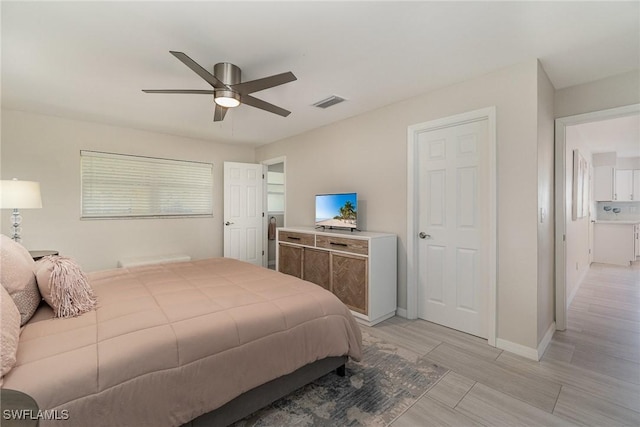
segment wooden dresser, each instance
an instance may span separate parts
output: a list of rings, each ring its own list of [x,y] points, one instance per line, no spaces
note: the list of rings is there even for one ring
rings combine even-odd
[[[343,303],[349,307],[356,318],[366,325],[373,325],[395,315],[397,304],[397,237],[393,234],[369,232],[325,231],[302,227],[288,227],[277,229],[277,252],[276,259],[278,271],[295,276],[314,283],[334,293]]]

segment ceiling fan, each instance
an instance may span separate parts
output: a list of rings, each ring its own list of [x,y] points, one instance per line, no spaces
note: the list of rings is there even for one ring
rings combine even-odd
[[[232,63],[219,63],[214,66],[214,74],[210,73],[182,52],[171,51],[169,52],[211,85],[214,90],[183,90],[179,89],[163,90],[141,90],[146,93],[185,94],[202,94],[213,95],[215,104],[214,121],[222,121],[228,109],[244,104],[252,106],[284,117],[288,116],[291,112],[267,102],[256,98],[249,94],[297,80],[296,76],[291,72],[287,72],[241,83],[241,69]]]

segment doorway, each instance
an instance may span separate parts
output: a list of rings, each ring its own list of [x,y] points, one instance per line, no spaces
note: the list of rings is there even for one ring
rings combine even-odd
[[[627,106],[556,119],[555,126],[555,174],[556,178],[555,193],[555,207],[556,217],[555,222],[556,262],[556,329],[565,330],[567,326],[567,311],[572,297],[577,292],[580,279],[588,273],[588,265],[580,269],[581,265],[576,259],[573,248],[568,245],[575,246],[580,235],[584,237],[584,245],[588,248],[592,245],[593,227],[591,220],[596,218],[593,214],[593,202],[590,210],[592,218],[587,215],[583,229],[587,230],[576,237],[575,230],[579,224],[580,218],[574,219],[572,213],[573,193],[573,186],[567,188],[569,177],[573,170],[569,155],[573,155],[573,149],[567,142],[568,131],[575,126],[636,115],[640,114],[640,104]],[[592,252],[584,257],[588,261],[584,262],[590,264]]]
[[[419,317],[488,339],[489,344],[495,346],[496,336],[496,156],[495,106],[446,118],[410,126],[408,130],[408,155],[407,318]]]
[[[266,167],[265,192],[265,223],[264,230],[266,230],[264,248],[266,255],[266,266],[270,269],[276,270],[276,229],[285,226],[286,212],[286,157],[280,157],[261,162]]]

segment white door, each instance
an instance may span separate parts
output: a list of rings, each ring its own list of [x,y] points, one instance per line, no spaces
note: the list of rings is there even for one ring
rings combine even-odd
[[[263,235],[262,231],[263,217],[263,165],[228,162],[224,162],[224,256],[249,262],[256,265],[263,266]]]
[[[489,177],[489,121],[485,119],[420,133],[418,139],[418,194],[419,204],[418,227],[420,234],[418,249],[418,317],[484,338],[488,337],[489,268],[490,230]]]

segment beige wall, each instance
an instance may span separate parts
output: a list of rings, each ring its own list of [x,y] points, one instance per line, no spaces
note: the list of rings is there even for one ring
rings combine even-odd
[[[118,258],[179,253],[187,254],[196,259],[223,255],[222,196],[223,161],[254,162],[254,150],[181,137],[7,110],[2,110],[2,179],[15,178],[38,181],[41,185],[43,208],[38,210],[24,210],[23,243],[28,249],[58,249],[61,254],[73,257],[88,271],[115,267]],[[80,185],[79,152],[84,149],[168,158],[212,162],[214,166],[214,218],[111,220],[80,220]],[[9,213],[3,210],[1,229],[6,235],[9,231]]]
[[[592,82],[566,88],[556,91],[555,96],[555,118],[563,117],[612,108],[640,103],[640,69],[628,72]]]
[[[538,199],[538,121],[538,61],[531,60],[484,76],[410,99],[290,138],[260,147],[256,151],[257,161],[283,156],[287,158],[287,225],[312,225],[314,220],[314,194],[324,192],[357,191],[359,196],[363,226],[366,230],[391,232],[398,235],[398,303],[401,308],[406,308],[407,294],[406,222],[407,212],[407,126],[490,106],[496,106],[497,123],[498,193],[498,337],[531,348],[537,347],[538,253],[538,228],[537,221]]]
[[[554,231],[554,138],[554,88],[540,63],[538,63],[538,128],[537,132],[538,142],[538,215],[542,215],[538,220],[538,270],[537,274],[538,286],[537,323],[538,345],[546,332],[554,321],[555,315],[554,309],[555,305],[555,265],[554,248],[555,244]]]

